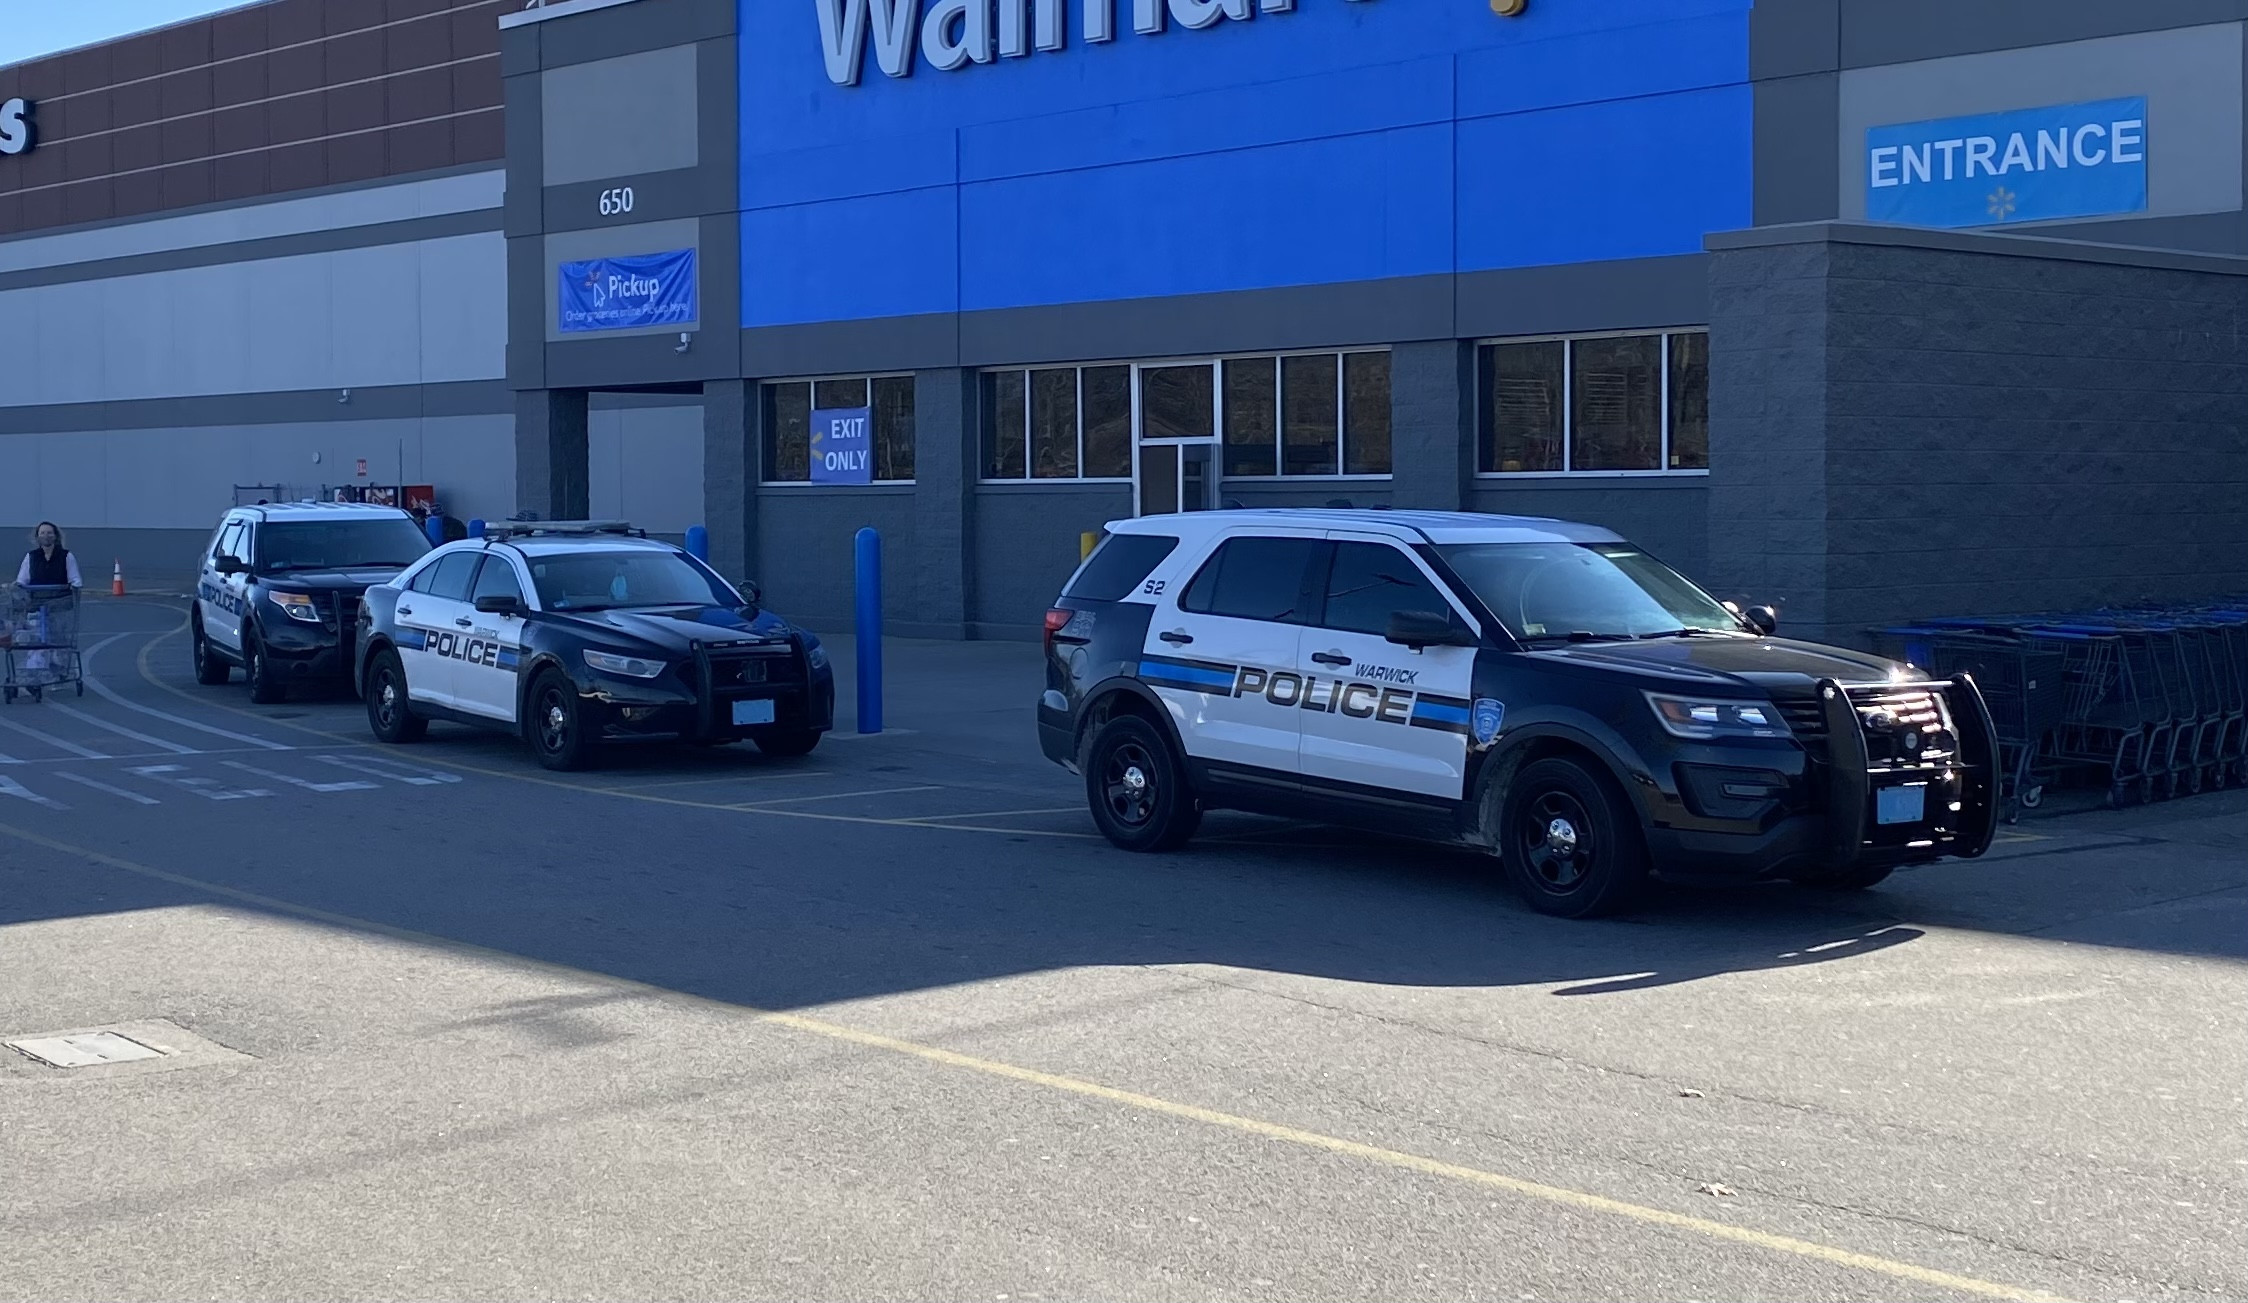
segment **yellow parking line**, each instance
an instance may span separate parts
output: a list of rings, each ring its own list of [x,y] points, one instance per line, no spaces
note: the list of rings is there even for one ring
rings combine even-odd
[[[307,906],[158,869],[0,822],[0,834],[114,869],[279,913],[392,938],[449,952],[678,1003],[748,1014],[763,1022],[828,1039],[1150,1113],[1571,1208],[1979,1297],[2030,1303],[2067,1303],[2058,1296],[1491,1171],[1250,1117],[1192,1105],[866,1031],[798,1014],[760,1010],[500,951]]]

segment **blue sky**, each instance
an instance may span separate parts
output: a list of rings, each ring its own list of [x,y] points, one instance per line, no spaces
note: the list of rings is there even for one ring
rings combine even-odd
[[[0,66],[20,62],[59,50],[95,43],[240,5],[245,0],[0,0]]]

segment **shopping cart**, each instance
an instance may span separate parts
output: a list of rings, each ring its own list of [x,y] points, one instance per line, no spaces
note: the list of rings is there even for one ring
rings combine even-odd
[[[78,591],[71,586],[33,586],[9,585],[0,589],[0,692],[0,703],[13,704],[21,693],[38,702],[47,688],[69,684],[82,697],[84,686],[79,648]]]

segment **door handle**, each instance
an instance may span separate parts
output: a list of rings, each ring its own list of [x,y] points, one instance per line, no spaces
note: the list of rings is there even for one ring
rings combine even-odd
[[[466,618],[456,618],[454,622],[458,627],[469,628],[473,626],[473,621]]]
[[[397,610],[397,614],[403,616],[413,614],[412,607],[401,606]]]
[[[1334,667],[1345,667],[1352,663],[1351,658],[1338,652],[1323,652],[1313,654],[1311,659],[1318,664]]]
[[[1176,630],[1163,633],[1159,635],[1161,640],[1174,645],[1190,644],[1194,641],[1193,637],[1182,630]]]

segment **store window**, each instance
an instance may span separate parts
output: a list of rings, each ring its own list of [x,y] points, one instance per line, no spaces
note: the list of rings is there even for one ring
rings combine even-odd
[[[1705,330],[1486,343],[1479,350],[1479,470],[1486,475],[1704,472],[1708,466],[1708,336]]]
[[[1132,473],[1130,440],[1131,414],[1129,365],[996,370],[982,375],[982,479],[1005,481],[1061,479],[1129,479]]]
[[[913,378],[910,374],[769,382],[763,386],[765,409],[763,449],[764,482],[774,484],[803,483],[811,480],[809,452],[810,414],[815,410],[871,408],[872,478],[876,481],[911,481],[914,477],[915,418]]]
[[[1229,358],[1218,361],[1224,395],[1221,407],[1225,478],[1236,479],[1389,475],[1391,469],[1390,357],[1386,350]]]

